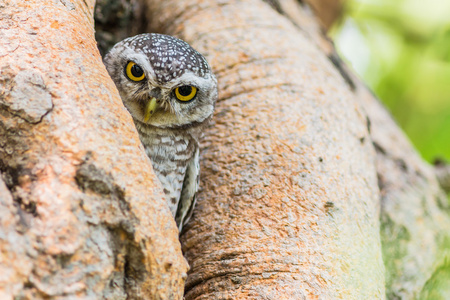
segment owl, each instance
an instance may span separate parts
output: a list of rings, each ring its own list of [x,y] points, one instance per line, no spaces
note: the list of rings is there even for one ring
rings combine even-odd
[[[149,33],[128,38],[116,44],[104,58],[105,65],[119,92],[125,106],[131,114],[144,148],[152,163],[153,168],[163,187],[167,202],[180,231],[191,215],[195,204],[199,181],[199,139],[205,127],[211,118],[218,95],[217,81],[204,57],[184,41],[167,35]]]

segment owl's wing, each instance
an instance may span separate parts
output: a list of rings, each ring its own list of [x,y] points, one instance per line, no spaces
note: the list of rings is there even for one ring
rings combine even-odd
[[[199,175],[200,171],[199,160],[199,152],[198,148],[197,148],[193,157],[188,163],[182,188],[175,219],[180,232],[181,234],[182,227],[185,225],[192,215],[193,209],[195,205],[196,199],[196,194],[198,190],[199,182]]]

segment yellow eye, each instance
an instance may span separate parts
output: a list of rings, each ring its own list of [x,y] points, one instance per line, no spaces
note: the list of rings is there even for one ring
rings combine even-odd
[[[143,70],[140,66],[135,63],[130,61],[127,65],[125,69],[126,76],[130,79],[134,81],[141,81],[145,78],[145,74]]]
[[[175,95],[177,99],[184,102],[192,100],[196,95],[197,91],[197,88],[193,86],[180,86],[175,89]]]

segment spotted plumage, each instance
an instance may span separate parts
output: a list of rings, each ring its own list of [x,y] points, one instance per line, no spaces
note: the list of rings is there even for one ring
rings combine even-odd
[[[161,183],[167,198],[167,202],[180,230],[190,217],[194,205],[199,179],[199,139],[205,126],[212,116],[217,95],[217,82],[205,58],[185,42],[170,36],[158,34],[142,34],[124,40],[115,45],[105,57],[105,64],[119,91],[124,104],[131,114],[146,152]]]

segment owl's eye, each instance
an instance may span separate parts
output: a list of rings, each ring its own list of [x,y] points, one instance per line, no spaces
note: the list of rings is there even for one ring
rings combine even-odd
[[[144,71],[143,70],[140,66],[135,63],[130,61],[127,65],[125,69],[126,76],[133,81],[142,81],[145,77]]]
[[[196,95],[197,91],[197,88],[193,86],[189,86],[185,85],[187,86],[181,86],[176,88],[175,91],[175,95],[178,100],[185,102],[192,100]]]

